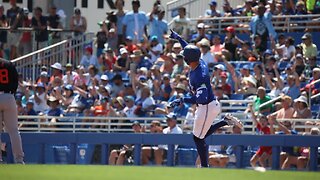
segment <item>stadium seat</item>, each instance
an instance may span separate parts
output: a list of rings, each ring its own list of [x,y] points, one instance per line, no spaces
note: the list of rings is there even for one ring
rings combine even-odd
[[[244,99],[244,95],[242,94],[231,94],[230,99],[233,100],[243,100]]]

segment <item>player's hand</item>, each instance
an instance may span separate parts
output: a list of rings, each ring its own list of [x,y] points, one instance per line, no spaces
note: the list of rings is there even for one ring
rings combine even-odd
[[[177,33],[171,29],[170,28],[171,33],[169,37],[173,39],[178,39],[182,37]]]
[[[183,99],[181,98],[177,99],[176,99],[169,103],[167,107],[169,108],[173,108],[173,107],[181,105],[183,103]]]

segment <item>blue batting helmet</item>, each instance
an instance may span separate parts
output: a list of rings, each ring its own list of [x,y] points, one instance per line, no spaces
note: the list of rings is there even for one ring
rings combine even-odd
[[[183,53],[184,59],[188,65],[190,62],[194,62],[199,61],[199,59],[201,55],[200,49],[197,46],[193,45],[187,45],[184,49],[182,55]]]

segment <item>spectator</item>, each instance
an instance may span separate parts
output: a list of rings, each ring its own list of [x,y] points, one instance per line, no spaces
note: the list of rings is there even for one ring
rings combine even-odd
[[[251,61],[248,59],[252,58],[256,58],[253,56],[253,52],[250,49],[251,44],[249,43],[251,42],[246,41],[245,40],[241,46],[241,48],[237,48],[236,53],[236,60],[241,61]]]
[[[171,78],[175,78],[177,75],[182,74],[187,74],[187,73],[189,69],[187,65],[183,59],[183,56],[179,54],[177,54],[174,59],[175,61],[175,65],[173,66],[173,70],[171,76]]]
[[[190,19],[186,17],[186,8],[184,7],[180,7],[178,10],[178,15],[172,19],[172,20],[169,24],[170,27],[176,32],[184,38],[182,39],[189,39],[190,27]]]
[[[9,33],[7,39],[7,44],[10,48],[10,58],[11,60],[17,57],[17,48],[19,45],[21,35],[20,32],[14,31],[12,31],[22,26],[21,13],[21,11],[20,7],[17,6],[16,0],[10,0],[10,2],[11,8],[7,10],[7,21],[11,31]]]
[[[132,156],[134,150],[134,146],[132,145],[123,145],[123,147],[119,150],[113,150],[110,152],[109,161],[109,165],[123,165],[125,160],[125,159],[132,158],[131,156]],[[132,129],[134,133],[140,133],[142,132],[142,128],[139,122],[137,121],[135,121],[132,125]]]
[[[116,24],[117,29],[118,41],[118,45],[123,44],[124,44],[124,36],[125,38],[123,31],[123,19],[127,11],[125,10],[124,9],[125,4],[125,0],[116,0],[115,3],[114,3],[117,10],[115,14],[117,18],[117,26]]]
[[[142,67],[147,67],[145,68],[150,69],[152,65],[152,63],[142,54],[141,50],[135,50],[131,56],[130,54],[130,58],[132,59],[134,65],[130,65],[130,70],[135,70]]]
[[[116,97],[118,96],[120,92],[124,90],[124,82],[123,84],[122,76],[120,74],[116,74],[113,78],[112,80],[113,84],[111,91],[111,97]]]
[[[253,0],[246,0],[245,2],[245,6],[243,11],[242,12],[242,16],[246,16],[250,17],[253,16],[254,12],[253,11],[252,4],[253,6]]]
[[[161,84],[159,88],[159,99],[163,101],[168,101],[170,97],[172,92],[172,88],[170,82],[170,76],[169,74],[165,74],[162,76],[162,80],[163,79]]]
[[[155,102],[152,96],[151,97],[151,92],[149,87],[143,87],[141,91],[141,97],[136,99],[136,103],[137,107],[136,111],[138,116],[145,116],[147,112],[148,112],[154,109]]]
[[[300,154],[298,151],[299,148],[297,147],[282,147],[282,151],[280,155],[280,163],[281,169],[287,169],[292,165],[296,165],[296,158],[301,155]],[[296,131],[292,129],[292,123],[289,121],[278,122],[276,119],[272,118],[269,120],[271,134],[279,134],[294,135],[298,133]],[[278,125],[279,131],[275,132],[274,125]]]
[[[221,39],[219,35],[215,35],[212,39],[212,43],[213,45],[211,47],[211,53],[213,53],[215,55],[221,54],[223,48],[223,44],[221,44]],[[215,60],[217,59],[216,57]]]
[[[225,28],[226,32],[226,34],[224,42],[224,49],[228,50],[230,52],[231,56],[230,58],[231,60],[235,60],[234,58],[236,54],[236,50],[238,46],[238,45],[243,43],[242,40],[237,37],[236,34],[235,30],[233,26],[227,26],[229,27]]]
[[[85,87],[88,82],[88,74],[85,73],[85,69],[82,65],[78,70],[78,72],[75,76],[74,79],[74,83],[72,83],[76,86],[81,87]]]
[[[62,79],[64,84],[66,85],[67,84],[71,84],[75,83],[73,82],[77,74],[77,73],[73,71],[73,68],[71,63],[69,63],[65,65],[65,75],[63,75]]]
[[[218,65],[214,66],[214,70],[211,78],[211,83],[212,81],[213,85],[218,85],[220,82],[221,78],[220,74],[224,71],[225,71],[225,69],[224,65],[220,64],[216,64]]]
[[[42,83],[46,86],[50,85],[49,84],[49,82],[48,73],[46,71],[42,71],[40,74],[40,76],[36,82],[38,83]]]
[[[174,107],[173,112],[178,118],[185,118],[188,112],[189,107],[186,103],[182,103],[178,106]],[[182,98],[185,96],[181,93],[176,96],[177,99]]]
[[[224,92],[222,93],[228,96],[230,96],[232,92],[232,88],[230,84],[227,81],[227,73],[225,72],[221,72],[220,75],[220,82],[218,86],[221,86],[222,91]]]
[[[320,79],[320,68],[314,68],[312,72],[312,79],[311,77],[308,83],[309,84],[306,84],[304,88],[301,88],[302,91],[311,92],[310,96],[311,95],[314,95],[318,93],[319,91],[320,93],[320,84],[319,82],[314,84],[311,84],[314,82]]]
[[[118,55],[118,45],[117,47],[118,39],[117,40],[118,36],[117,36],[115,28],[111,28],[108,32],[107,41],[105,45],[105,47],[112,50],[112,51],[117,53]]]
[[[104,98],[110,98],[111,87],[108,85],[105,86],[101,85],[100,84],[98,91],[99,96],[99,100],[103,99]]]
[[[90,65],[88,68],[88,75],[89,73],[87,84],[85,85],[90,86],[94,86],[98,85],[100,80],[100,76],[96,73],[98,73],[98,69],[93,65]]]
[[[274,119],[278,120],[285,119],[289,119],[293,118],[294,110],[292,106],[292,100],[290,96],[285,95],[281,97],[281,102],[282,108],[279,110],[269,115],[268,114],[268,119]]]
[[[285,44],[281,45],[278,49],[278,50],[281,60],[285,61],[289,61],[295,56],[295,52],[294,39],[291,37],[287,37],[287,40],[286,38]]]
[[[87,28],[87,21],[85,17],[83,16],[81,16],[81,10],[77,8],[74,11],[74,15],[71,17],[69,27],[70,25],[70,28],[73,32],[73,36],[79,39],[80,39],[85,32],[86,32]]]
[[[161,8],[158,14],[158,17],[155,17],[154,12],[155,9],[154,9],[149,16],[150,32],[150,37],[156,36],[158,38],[159,44],[160,42],[163,46],[165,43],[164,38],[167,33],[168,29],[168,22],[163,19],[165,14],[165,11],[162,9]]]
[[[43,83],[39,83],[35,86],[33,86],[34,94],[28,99],[31,100],[34,102],[34,110],[38,113],[44,113],[48,108],[47,104],[46,89]]]
[[[269,165],[272,163],[270,163],[272,151],[272,147],[262,146],[260,146],[258,150],[253,156],[250,161],[251,166],[254,168],[256,167],[256,163],[259,161],[260,166],[264,167],[264,168],[268,166],[266,163],[268,159]],[[268,121],[267,117],[261,114],[257,117],[254,112],[253,109],[251,109],[251,113],[253,121],[256,127],[259,132],[259,134],[263,134],[263,135],[267,134],[271,134],[270,129],[270,127],[268,127]]]
[[[299,77],[295,72],[295,75],[289,75],[287,79],[287,85],[283,88],[282,92],[286,95],[290,96],[292,98],[290,99],[295,99],[299,97],[300,95],[300,82]]]
[[[168,127],[164,129],[163,130],[163,134],[181,134],[183,133],[181,128],[177,125],[177,116],[173,113],[168,113],[170,114],[166,115],[166,120]],[[168,150],[168,147],[165,145],[159,145],[157,150],[154,152],[155,162],[156,165],[162,165],[164,153]]]
[[[264,65],[262,63],[262,67],[265,79],[267,84],[271,91],[267,94],[269,95],[271,99],[278,97],[282,92],[282,90],[284,86],[284,84],[282,80],[278,71],[278,69],[277,64],[274,64],[273,67],[273,72],[275,72],[275,78],[272,78],[268,72],[266,70]]]
[[[201,60],[204,60],[209,67],[213,67],[215,65],[212,63],[216,62],[214,60],[214,56],[211,54],[210,49],[210,41],[204,38],[202,40],[198,42],[198,46],[200,46],[201,56],[199,57],[203,59]]]
[[[85,54],[82,56],[80,64],[81,65],[87,70],[90,65],[94,65],[96,68],[100,68],[98,66],[98,60],[96,56],[94,54],[93,56],[93,51],[92,47],[89,46],[85,48]]]
[[[99,84],[105,87],[106,85],[110,90],[111,88],[111,84],[109,82],[109,77],[107,75],[103,74],[104,75],[101,75],[100,79],[100,83]]]
[[[223,100],[229,100],[229,97],[224,93],[223,88],[221,85],[216,85],[218,86],[215,86],[213,91],[215,96],[216,97],[218,101]],[[228,105],[227,106],[230,104],[222,103],[222,106]],[[226,110],[221,110],[224,111]]]
[[[154,64],[154,63],[160,56],[160,55],[163,51],[163,47],[161,43],[159,43],[157,36],[152,36],[150,39],[151,43],[150,41],[150,46],[148,47],[150,59],[151,63]]]
[[[100,24],[100,29],[96,34],[96,41],[95,41],[97,48],[96,56],[99,57],[100,57],[100,56],[103,52],[103,50],[108,39],[108,30],[106,26],[105,22],[104,20],[101,26]]]
[[[264,75],[262,74],[263,70],[260,64],[255,64],[253,69],[254,73],[254,77],[257,81],[257,87],[263,86],[261,87],[266,87],[266,81]]]
[[[307,57],[310,61],[312,60],[316,60],[317,53],[318,53],[317,47],[314,43],[313,45],[312,36],[310,33],[306,33],[301,37],[303,38],[301,38],[303,42],[301,44],[303,52],[303,55],[306,59]]]
[[[211,0],[210,4],[209,2],[210,9],[207,9],[205,12],[205,13],[204,17],[209,18],[218,17],[222,16],[221,15],[220,11],[215,8],[217,8],[217,4],[216,0]]]
[[[126,49],[129,53],[130,54],[134,53],[132,52],[139,49],[138,48],[134,42],[133,44],[133,40],[132,36],[126,36],[125,43],[126,46],[125,47]]]
[[[295,110],[293,116],[293,118],[300,119],[311,119],[312,117],[312,113],[309,107],[308,106],[308,102],[307,97],[306,97],[302,95],[298,98],[294,100],[294,104],[293,106]],[[300,122],[295,121],[295,125],[303,125],[301,124],[310,125],[315,125],[315,123],[310,121],[304,122],[306,123]],[[309,132],[310,130],[310,128],[305,128],[304,132]]]
[[[132,0],[132,8],[134,10],[127,13],[126,13],[122,21],[123,25],[123,29],[122,29],[125,34],[125,37],[130,36],[133,38],[133,42],[137,44],[144,35],[147,36],[147,30],[146,26],[148,23],[148,19],[144,11],[139,11],[140,5],[140,1],[138,0]]]
[[[60,63],[56,62],[55,64],[51,65],[52,71],[52,76],[50,78],[49,82],[52,83],[56,77],[58,77],[62,79],[63,77],[62,71],[62,67]]]
[[[25,109],[26,114],[24,115],[28,115],[33,116],[38,115],[34,109],[34,102],[32,100],[28,100],[30,101],[27,101]]]
[[[120,55],[118,56],[113,68],[115,72],[127,72],[125,71],[129,70],[130,60],[128,55],[128,51],[124,48],[119,49]]]
[[[255,100],[253,104],[254,112],[258,112],[265,115],[266,114],[270,114],[268,113],[272,112],[272,107],[273,107],[271,103],[265,106],[260,108],[261,105],[271,100],[271,99],[267,94],[266,96],[266,92],[265,88],[260,86],[257,91],[257,98]]]
[[[47,18],[48,27],[51,29],[63,29],[63,28],[60,22],[60,17],[57,13],[57,9],[54,5],[50,7],[49,12],[49,16]],[[50,45],[51,44],[54,44],[59,42],[61,39],[61,33],[60,33],[56,31],[51,31],[49,34],[49,38],[51,41]]]
[[[137,107],[134,103],[135,101],[134,97],[132,96],[125,96],[124,99],[125,105],[126,105],[124,109],[123,110],[124,113],[126,117],[131,118],[135,118],[138,116],[134,113]],[[131,120],[129,121],[134,121],[132,120]]]
[[[31,24],[32,26],[35,30],[36,31],[35,36],[35,40],[37,41],[37,45],[36,49],[41,49],[47,46],[48,40],[47,20],[47,18],[46,17],[42,15],[42,8],[38,7],[37,7],[35,8],[34,9],[33,16]]]
[[[46,113],[47,116],[61,117],[63,116],[63,112],[61,108],[60,110],[59,104],[60,105],[59,101],[56,97],[52,96],[50,96],[49,98],[48,96],[47,104],[49,107],[48,111]],[[49,125],[53,125],[55,126],[54,124],[58,122],[59,120],[55,118],[52,118],[49,123]],[[60,127],[58,126],[56,126],[56,127]]]
[[[3,5],[0,4],[0,26],[1,28],[5,28],[8,27],[7,17],[4,13],[5,10]],[[9,32],[5,31],[0,31],[0,49],[4,49],[5,45],[7,42],[7,33]],[[3,54],[2,57],[3,58],[4,58]]]
[[[72,102],[75,96],[74,89],[72,85],[69,84],[64,86],[63,92],[62,94],[58,93],[56,94],[57,100],[58,98],[61,102],[61,106],[63,110],[69,109],[68,108],[69,106]]]
[[[271,41],[275,39],[277,34],[276,33],[272,24],[270,17],[268,13],[264,13],[266,12],[266,9],[264,5],[260,3],[258,7],[258,11],[256,16],[252,17],[250,24],[250,28],[254,38],[256,36],[254,35],[258,35],[262,38],[261,39],[262,44],[261,45],[262,49],[267,49],[268,36]]]
[[[191,41],[195,43],[197,43],[201,41],[203,39],[211,40],[211,38],[209,34],[206,34],[206,28],[209,28],[203,23],[199,23],[197,26],[197,33],[192,35]],[[209,44],[210,46],[210,42],[209,40]]]
[[[295,70],[296,72],[299,76],[300,81],[303,80],[305,80],[305,72],[306,66],[305,61],[302,55],[300,54],[296,54],[295,57],[292,58],[293,64],[294,62],[293,67],[295,67]]]
[[[162,164],[162,160],[161,153],[162,150],[158,147],[160,147],[160,145],[156,146],[146,146],[142,147],[142,154],[141,152],[142,165],[145,165],[149,163],[152,159],[153,158],[155,159],[155,163],[158,164]],[[159,121],[152,121],[150,125],[150,133],[163,133],[163,130]]]

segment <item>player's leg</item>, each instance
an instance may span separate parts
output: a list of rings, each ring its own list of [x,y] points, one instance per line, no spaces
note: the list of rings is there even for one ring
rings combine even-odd
[[[194,142],[195,142],[198,154],[200,158],[201,163],[201,167],[208,167],[208,147],[204,139],[201,139],[194,135],[193,136]]]
[[[18,127],[17,110],[15,100],[13,95],[9,94],[4,94],[3,97],[5,97],[6,107],[3,112],[2,115],[4,120],[4,124],[8,133],[10,137],[12,148],[13,153],[15,158],[15,162],[18,163],[23,163],[24,153],[22,147],[21,137],[18,131]]]
[[[109,157],[109,165],[115,165],[116,164],[116,160],[118,157],[118,150],[112,150]]]

